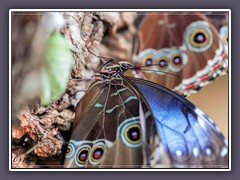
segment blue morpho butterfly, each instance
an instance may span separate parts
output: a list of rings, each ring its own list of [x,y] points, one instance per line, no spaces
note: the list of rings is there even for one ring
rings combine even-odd
[[[183,97],[167,88],[146,80],[129,77],[123,75],[127,70],[133,68],[133,65],[126,61],[113,65],[106,65],[99,73],[95,75],[95,82],[93,82],[86,93],[77,105],[75,119],[73,126],[72,133],[68,146],[64,163],[64,168],[228,168],[228,146],[226,141],[218,128],[207,115]]]
[[[227,12],[214,12],[216,13],[202,12],[149,12],[144,15],[140,24],[138,30],[135,40],[133,63],[135,67],[144,67],[145,71],[133,71],[135,77],[146,79],[162,85],[180,94],[187,96],[197,91],[205,85],[211,82],[220,75],[226,74],[228,70],[228,31]],[[180,79],[170,75],[172,73],[181,77]]]

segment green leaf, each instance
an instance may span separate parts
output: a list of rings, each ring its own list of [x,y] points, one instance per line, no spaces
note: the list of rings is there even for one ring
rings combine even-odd
[[[72,70],[72,67],[73,63],[71,51],[68,46],[63,36],[59,33],[55,32],[55,33],[51,34],[47,41],[46,58],[46,64],[45,62],[44,68],[42,72],[42,88],[41,101],[43,105],[49,104],[50,100],[55,100],[61,97],[61,96],[65,91],[67,87],[69,77]],[[50,93],[50,97],[49,99],[49,95]]]
[[[41,91],[41,103],[42,105],[46,105],[50,102],[51,98],[51,86],[50,86],[51,84],[49,80],[47,72],[45,68],[42,68],[41,75],[41,82],[42,86]]]

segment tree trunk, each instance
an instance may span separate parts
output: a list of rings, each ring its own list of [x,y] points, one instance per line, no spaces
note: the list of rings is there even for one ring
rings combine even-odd
[[[40,70],[43,65],[43,55],[45,51],[45,41],[43,37],[46,36],[46,28],[42,23],[46,13],[41,14],[37,13],[13,13],[12,18],[12,113],[12,168],[24,168],[41,167],[60,168],[64,158],[64,155],[71,131],[71,127],[74,120],[75,108],[79,100],[85,93],[92,81],[90,80],[95,72],[98,72],[101,63],[105,62],[104,58],[100,59],[97,55],[114,57],[116,61],[121,60],[131,60],[132,39],[135,32],[134,21],[137,16],[137,13],[99,12],[66,12],[58,14],[65,18],[65,25],[58,30],[64,35],[72,52],[74,63],[66,91],[59,100],[51,102],[48,106],[41,106],[39,102],[39,88],[40,90],[39,76]]]

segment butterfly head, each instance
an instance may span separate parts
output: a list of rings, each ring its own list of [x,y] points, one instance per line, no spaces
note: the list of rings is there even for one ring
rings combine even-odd
[[[111,66],[106,67],[104,70],[103,70],[100,72],[104,71],[108,71],[109,74],[112,74],[113,72],[115,73],[119,73],[121,74],[125,72],[129,69],[133,68],[133,66],[130,62],[124,61],[119,61],[121,62],[117,62],[119,63]]]
[[[133,68],[133,67],[132,63],[125,61],[121,61],[118,63],[120,67],[123,71],[127,71],[129,69]]]

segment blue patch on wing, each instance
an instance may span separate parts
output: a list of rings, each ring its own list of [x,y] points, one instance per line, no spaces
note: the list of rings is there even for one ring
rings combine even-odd
[[[139,88],[146,98],[153,112],[158,132],[164,146],[168,151],[173,164],[177,166],[181,165],[209,167],[219,167],[219,165],[228,165],[228,155],[221,156],[221,151],[227,147],[223,136],[216,126],[208,116],[183,97],[163,87],[148,81],[140,80],[133,80],[134,84]]]

